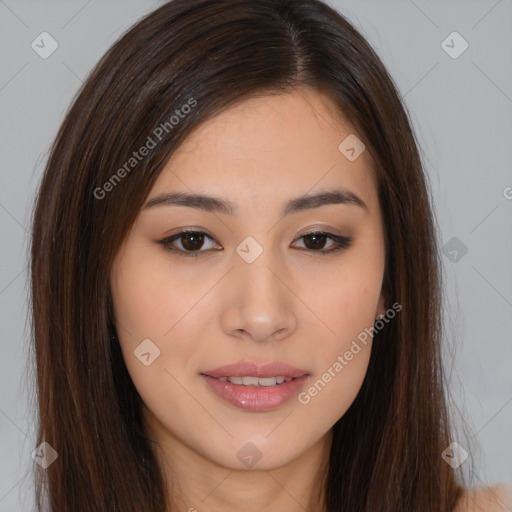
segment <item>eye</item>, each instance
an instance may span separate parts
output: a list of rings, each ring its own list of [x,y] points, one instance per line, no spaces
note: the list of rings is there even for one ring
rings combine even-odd
[[[213,241],[213,239],[203,232],[199,231],[188,230],[175,234],[158,242],[166,249],[173,252],[183,253],[179,255],[196,257],[200,253],[206,251],[198,251],[203,246],[205,238]],[[179,242],[184,249],[184,250],[172,245],[175,242]]]
[[[191,230],[186,230],[159,241],[165,250],[177,253],[181,256],[191,257],[196,257],[207,251],[200,250],[203,246],[206,239],[213,241],[213,239],[204,232]],[[300,236],[298,240],[305,239],[305,248],[311,252],[315,252],[323,255],[350,247],[353,240],[351,237],[345,237],[326,232],[318,231],[313,231]],[[327,240],[333,241],[329,249],[323,249]],[[183,248],[179,248],[174,245],[177,241]]]
[[[303,239],[310,242],[305,243],[306,248],[311,250],[313,252],[317,252],[324,255],[333,252],[350,247],[353,240],[351,237],[345,237],[326,232],[318,231],[312,231],[301,236],[298,240]],[[325,242],[330,239],[333,243],[330,249],[324,249]]]

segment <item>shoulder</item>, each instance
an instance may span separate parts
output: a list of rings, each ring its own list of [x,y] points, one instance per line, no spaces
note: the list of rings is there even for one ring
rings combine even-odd
[[[485,487],[470,489],[466,489],[458,501],[453,512],[507,512],[512,511],[512,485],[499,484],[489,487]]]

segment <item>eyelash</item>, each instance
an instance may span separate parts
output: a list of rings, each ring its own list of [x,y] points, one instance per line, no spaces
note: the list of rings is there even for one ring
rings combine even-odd
[[[337,244],[334,248],[321,250],[305,249],[306,251],[316,253],[320,255],[326,255],[330,253],[336,252],[342,249],[347,249],[351,246],[353,239],[352,237],[346,237],[332,234],[332,233],[320,231],[312,231],[302,235],[299,239],[314,235],[320,235],[325,236]],[[189,257],[197,257],[202,253],[208,252],[199,250],[195,251],[185,251],[171,246],[172,242],[178,239],[183,235],[189,234],[204,235],[208,238],[213,241],[213,239],[205,233],[201,231],[189,230],[185,230],[157,242],[163,246],[164,250],[176,253],[180,256]]]

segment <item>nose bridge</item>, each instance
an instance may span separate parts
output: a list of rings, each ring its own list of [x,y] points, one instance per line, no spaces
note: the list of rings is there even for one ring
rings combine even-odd
[[[244,255],[235,255],[235,261],[233,270],[230,274],[230,281],[228,285],[232,292],[228,294],[230,298],[225,317],[226,323],[224,327],[227,331],[238,332],[243,331],[255,340],[263,341],[273,336],[281,336],[295,327],[296,322],[293,307],[291,293],[285,284],[286,278],[282,269],[273,256],[274,252],[268,249],[262,251],[254,260],[244,259]]]
[[[243,261],[239,262],[235,269],[236,279],[236,285],[238,288],[238,297],[241,302],[260,307],[267,305],[270,306],[276,306],[283,298],[281,289],[283,285],[275,275],[275,271],[271,271],[272,266],[268,260],[261,260],[249,264]]]

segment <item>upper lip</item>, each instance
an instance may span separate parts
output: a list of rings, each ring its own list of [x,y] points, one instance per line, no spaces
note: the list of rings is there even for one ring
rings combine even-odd
[[[282,376],[286,378],[296,378],[308,375],[307,371],[280,362],[276,362],[260,365],[253,362],[241,362],[225,365],[212,370],[201,372],[204,375],[216,378],[221,377],[237,377],[250,376],[264,378],[269,377]]]

